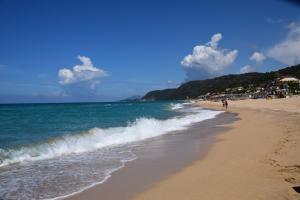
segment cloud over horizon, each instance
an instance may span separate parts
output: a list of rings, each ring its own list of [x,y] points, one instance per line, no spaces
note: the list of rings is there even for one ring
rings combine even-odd
[[[195,79],[211,77],[217,75],[222,74],[223,70],[233,64],[238,54],[238,50],[234,50],[230,51],[218,47],[220,42],[222,38],[222,33],[215,33],[211,38],[211,40],[204,45],[198,45],[193,48],[192,54],[185,56],[181,62],[181,64],[186,72],[188,80]]]
[[[291,65],[299,64],[300,62],[300,24],[294,22],[289,24],[287,28],[289,29],[289,31],[286,37],[280,42],[267,51],[267,56],[284,64]]]
[[[247,65],[243,66],[240,70],[240,74],[249,73],[250,72],[254,72],[254,68],[250,65]]]
[[[248,58],[252,61],[255,61],[257,63],[262,63],[266,58],[266,56],[262,53],[258,52],[254,52],[250,58]]]
[[[85,56],[79,56],[77,57],[82,63],[83,64],[75,65],[72,69],[64,68],[63,68],[58,71],[59,83],[59,84],[63,86],[64,90],[68,93],[84,93],[82,94],[88,93],[92,93],[95,91],[96,87],[100,82],[100,79],[106,76],[108,76],[108,73],[102,69],[95,67],[94,66],[90,58]]]

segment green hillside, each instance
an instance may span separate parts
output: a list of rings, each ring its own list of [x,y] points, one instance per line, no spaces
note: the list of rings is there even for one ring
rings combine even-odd
[[[151,100],[179,100],[188,98],[195,98],[201,95],[204,95],[208,93],[220,93],[225,92],[227,88],[231,88],[242,87],[246,88],[259,86],[264,87],[271,83],[272,81],[285,76],[291,76],[300,79],[300,64],[293,66],[289,67],[276,71],[264,73],[251,73],[231,75],[227,75],[218,77],[211,79],[190,81],[183,84],[179,88],[160,90],[152,91],[146,94],[142,99]]]

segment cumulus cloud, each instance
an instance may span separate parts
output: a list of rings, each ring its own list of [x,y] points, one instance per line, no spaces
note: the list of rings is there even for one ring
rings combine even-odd
[[[247,65],[243,66],[240,70],[240,72],[241,74],[246,73],[253,72],[254,70],[254,68],[253,67],[249,65]]]
[[[220,73],[234,62],[238,54],[238,50],[229,51],[218,47],[219,43],[222,38],[222,33],[217,33],[212,36],[210,41],[203,45],[198,45],[194,47],[192,54],[185,56],[181,62],[181,64],[186,71],[189,79],[196,79],[195,73],[202,76],[203,78],[209,76],[213,76]]]
[[[216,33],[218,34],[214,34],[211,38],[211,41],[210,41],[206,44],[209,45],[214,48],[217,48],[218,46],[219,41],[222,39],[222,34],[220,33]]]
[[[94,90],[99,83],[101,78],[107,76],[108,74],[107,72],[99,68],[95,67],[94,66],[90,58],[83,56],[79,56],[77,57],[82,63],[83,64],[75,65],[72,69],[64,68],[63,68],[58,71],[59,83],[64,86],[74,86],[78,87],[82,89]]]
[[[300,24],[296,23],[290,23],[288,27],[289,31],[286,37],[280,42],[267,51],[267,56],[272,58],[284,64],[291,65],[299,64],[300,62]]]
[[[92,97],[95,97],[97,87],[101,81],[101,77],[102,78],[109,75],[108,74],[107,72],[99,68],[94,66],[90,58],[89,58],[85,56],[78,56],[77,58],[83,63],[73,66],[73,68],[63,68],[58,71],[59,83],[62,87],[62,94],[65,96]]]
[[[250,58],[248,58],[252,61],[256,61],[255,62],[259,63],[263,62],[266,58],[266,56],[262,53],[258,52],[254,52]]]

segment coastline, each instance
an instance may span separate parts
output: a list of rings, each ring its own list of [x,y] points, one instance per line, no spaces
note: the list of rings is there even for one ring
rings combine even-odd
[[[86,199],[123,199],[143,200],[158,199],[192,199],[217,199],[244,200],[261,199],[286,199],[293,200],[300,199],[300,194],[294,191],[293,187],[300,186],[300,134],[300,98],[292,98],[290,99],[266,100],[255,100],[229,101],[229,108],[225,114],[237,113],[239,120],[223,121],[220,126],[216,123],[212,123],[209,129],[212,134],[209,140],[204,141],[204,148],[196,150],[192,148],[193,156],[179,164],[170,162],[170,160],[163,161],[165,157],[157,163],[151,161],[158,161],[157,158],[146,157],[154,152],[148,152],[151,147],[141,152],[141,158],[128,163],[124,168],[116,172],[103,184],[97,185],[65,199],[73,200]],[[200,101],[194,105],[213,110],[222,110],[220,103],[216,102]],[[174,154],[173,150],[178,149],[174,147],[171,151],[166,151],[164,156],[173,155],[175,159],[182,159]],[[164,136],[172,139],[172,134]],[[154,144],[152,139],[148,144]],[[163,171],[156,171],[162,167]],[[159,141],[161,137],[153,140]],[[197,127],[193,130],[197,132]]]
[[[241,120],[233,122],[232,129],[224,131],[222,134],[217,135],[218,142],[213,145],[203,159],[198,160],[191,165],[155,184],[143,192],[136,195],[133,199],[138,200],[163,199],[170,199],[174,200],[178,199],[217,199],[244,200],[261,199],[288,199],[293,200],[300,199],[300,194],[296,192],[293,187],[300,187],[300,98],[292,98],[288,99],[268,100],[253,100],[229,101],[229,107],[228,111],[238,113]],[[219,102],[205,102],[198,102],[195,104],[206,108],[222,110]]]
[[[95,185],[83,191],[62,199],[74,200],[87,199],[91,200],[96,199],[115,200],[120,199],[124,200],[133,198],[137,194],[142,192],[156,183],[178,172],[189,165],[205,156],[209,149],[215,142],[215,136],[229,128],[225,125],[237,120],[236,114],[228,113],[221,113],[215,118],[196,123],[187,129],[182,131],[178,131],[151,139],[147,140],[133,151],[137,155],[137,159],[129,162],[125,163],[125,167],[113,173],[111,177],[105,182],[101,184]]]

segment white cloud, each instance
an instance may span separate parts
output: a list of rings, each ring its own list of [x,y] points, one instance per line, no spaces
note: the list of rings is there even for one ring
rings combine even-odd
[[[282,63],[289,65],[299,64],[300,62],[300,24],[294,23],[290,23],[288,27],[289,31],[285,39],[284,39],[280,42],[267,51],[267,56],[272,58]]]
[[[72,70],[66,69],[68,68],[62,68],[64,69],[60,69],[58,73],[58,75],[60,79],[59,83],[63,85],[67,84],[71,84],[71,83],[75,82],[74,74],[73,74]]]
[[[190,69],[198,70],[202,72],[206,73],[210,75],[216,74],[221,72],[227,67],[231,65],[235,60],[237,56],[238,52],[238,50],[234,50],[230,51],[220,48],[218,48],[219,41],[223,38],[221,33],[217,33],[212,36],[210,41],[204,45],[198,45],[194,47],[193,52],[193,53],[186,56],[184,58],[181,62],[182,65],[185,70],[190,71]]]
[[[259,63],[263,62],[266,58],[266,56],[262,53],[258,52],[254,52],[250,58],[248,58],[252,61],[256,61],[255,62]]]
[[[216,33],[218,34],[214,34],[211,38],[211,41],[210,41],[206,44],[209,45],[213,47],[213,48],[217,48],[218,47],[218,43],[222,38],[222,34],[220,33]]]
[[[62,85],[70,85],[74,84],[83,83],[91,89],[95,89],[95,88],[100,82],[100,78],[107,76],[108,74],[107,72],[99,68],[93,66],[93,64],[90,58],[83,56],[78,56],[78,59],[83,63],[80,65],[76,65],[72,68],[74,69],[63,68],[58,71],[58,75],[60,80],[59,83]]]
[[[249,65],[246,65],[240,69],[240,72],[241,74],[246,73],[253,72],[254,70],[254,68],[253,67]]]

